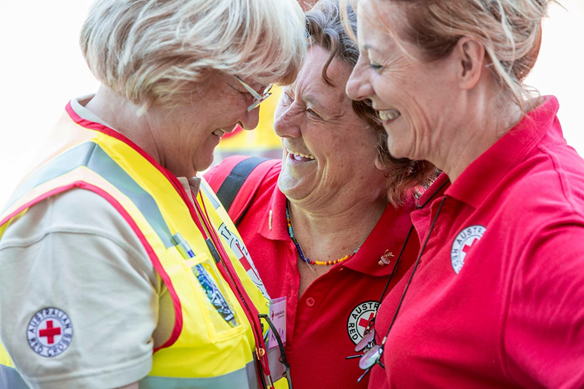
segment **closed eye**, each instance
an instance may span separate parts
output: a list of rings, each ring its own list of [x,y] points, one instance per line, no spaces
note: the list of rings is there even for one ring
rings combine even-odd
[[[383,68],[382,67],[382,66],[378,64],[374,63],[370,63],[369,65],[371,69],[372,68],[374,71],[378,71]]]
[[[283,97],[281,101],[281,103],[283,106],[287,106],[294,102],[294,99],[288,94],[290,93],[283,93]]]

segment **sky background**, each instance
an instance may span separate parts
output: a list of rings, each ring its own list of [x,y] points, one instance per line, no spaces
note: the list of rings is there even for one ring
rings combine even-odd
[[[62,113],[65,105],[71,98],[91,93],[97,90],[98,84],[87,68],[78,46],[78,34],[92,0],[32,0],[26,1],[0,0],[0,116],[2,120],[0,126],[0,205],[1,209],[27,169],[37,149],[41,147],[48,133]],[[560,0],[564,8],[553,3],[550,8],[550,18],[545,21],[542,47],[539,59],[526,83],[538,89],[543,95],[552,94],[558,97],[560,104],[559,117],[567,140],[580,154],[584,156],[584,129],[579,116],[584,109],[584,0]]]

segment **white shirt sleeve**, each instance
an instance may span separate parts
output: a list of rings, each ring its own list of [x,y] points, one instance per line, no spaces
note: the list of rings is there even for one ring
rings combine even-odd
[[[31,387],[47,389],[68,388],[116,388],[138,381],[149,373],[152,363],[153,333],[157,325],[159,309],[159,297],[164,288],[140,242],[121,215],[102,197],[92,192],[80,189],[74,189],[45,200],[29,209],[26,214],[9,226],[0,242],[0,338],[13,360],[17,369]]]

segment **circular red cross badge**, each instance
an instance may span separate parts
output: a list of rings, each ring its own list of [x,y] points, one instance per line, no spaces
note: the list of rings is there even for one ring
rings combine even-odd
[[[71,321],[68,315],[62,310],[55,308],[44,308],[35,313],[29,323],[27,329],[27,337],[29,345],[34,352],[44,357],[54,357],[59,355],[65,351],[70,345],[73,337],[73,330]]]
[[[378,301],[365,301],[356,306],[349,315],[347,322],[347,332],[351,340],[354,344],[358,344],[363,337],[369,322],[374,316],[379,304]]]

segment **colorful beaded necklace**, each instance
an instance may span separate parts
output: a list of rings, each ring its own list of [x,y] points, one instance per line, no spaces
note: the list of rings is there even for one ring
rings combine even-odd
[[[288,205],[286,207],[286,213],[288,232],[290,237],[297,249],[297,251],[301,259],[305,262],[312,265],[334,265],[340,263],[349,259],[355,255],[359,251],[360,246],[356,249],[350,254],[346,255],[343,257],[333,261],[325,261],[327,262],[319,261],[314,261],[309,259],[305,257],[303,252],[298,242],[294,236]]]

